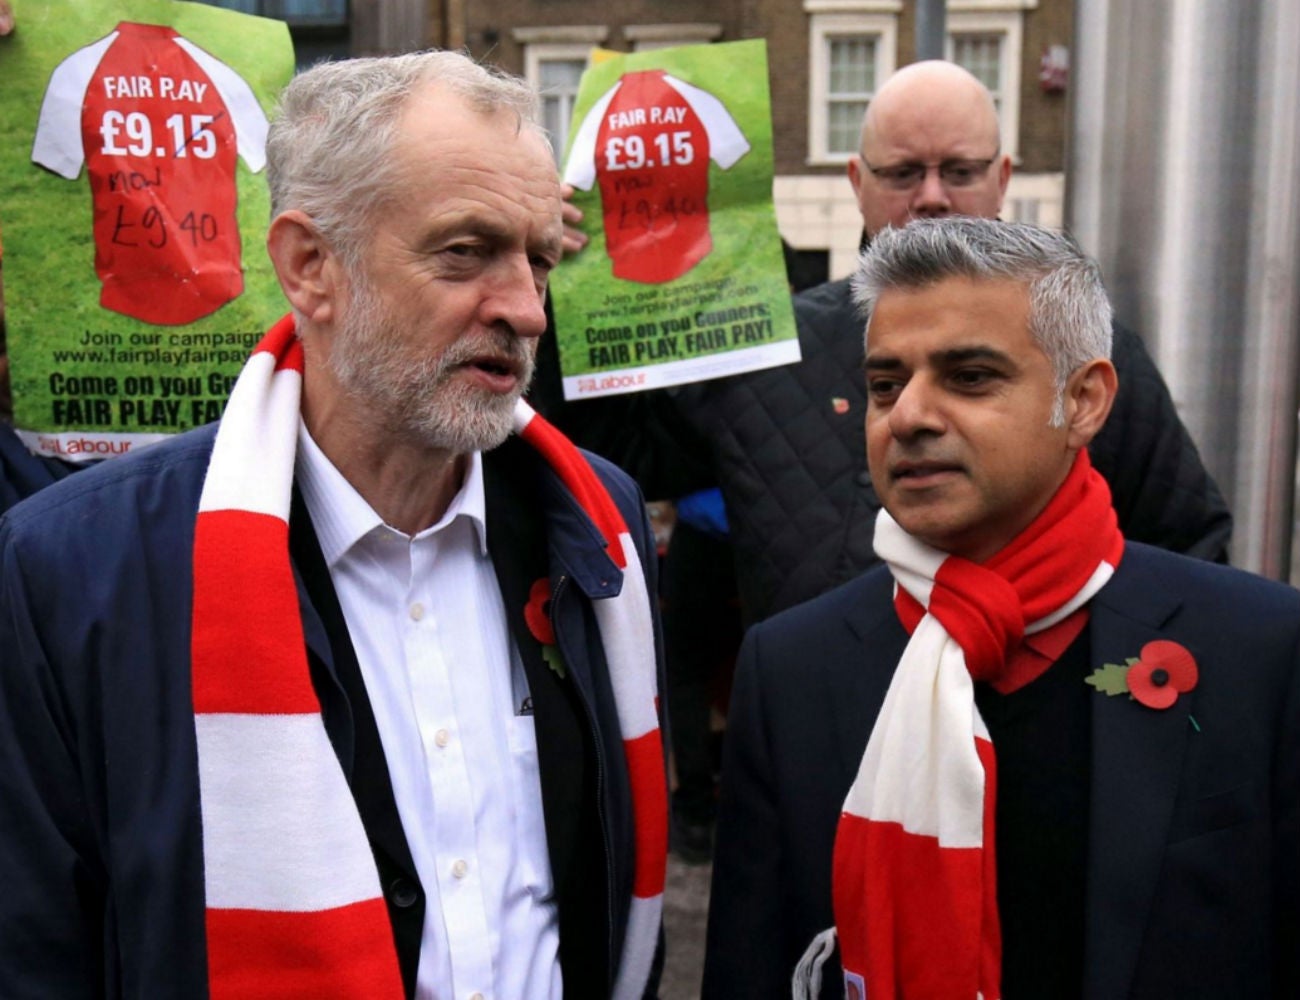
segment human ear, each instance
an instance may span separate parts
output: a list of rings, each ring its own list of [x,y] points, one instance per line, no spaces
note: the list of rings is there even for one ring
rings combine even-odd
[[[1001,197],[1005,197],[1013,170],[1013,166],[1012,159],[1009,154],[1001,154],[996,164],[997,174],[997,180]]]
[[[1114,366],[1108,359],[1098,358],[1080,367],[1068,378],[1064,392],[1066,423],[1070,447],[1077,449],[1086,447],[1101,429],[1113,405],[1118,386],[1118,379]]]
[[[296,313],[315,323],[328,323],[332,320],[341,286],[339,261],[308,215],[297,210],[289,210],[276,217],[271,223],[267,238],[267,249],[283,292]]]
[[[855,195],[860,201],[861,197],[861,186],[863,182],[861,157],[857,155],[853,155],[847,162],[847,174]]]

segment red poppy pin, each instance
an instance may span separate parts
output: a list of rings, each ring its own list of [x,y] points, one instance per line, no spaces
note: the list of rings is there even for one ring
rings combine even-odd
[[[1127,694],[1147,707],[1162,710],[1171,707],[1181,693],[1189,692],[1195,688],[1198,678],[1198,667],[1191,653],[1180,644],[1166,640],[1155,640],[1143,646],[1138,657],[1128,657],[1125,664],[1105,664],[1087,677],[1086,682],[1101,692],[1110,695]]]
[[[536,580],[530,588],[529,598],[524,609],[524,618],[531,634],[542,646],[543,656],[548,665],[562,680],[565,676],[566,670],[557,645],[554,630],[550,616],[550,582],[545,576]]]

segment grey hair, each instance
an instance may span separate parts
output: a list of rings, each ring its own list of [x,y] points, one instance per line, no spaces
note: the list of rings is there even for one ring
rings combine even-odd
[[[395,56],[363,58],[321,63],[295,77],[280,95],[278,112],[267,136],[267,170],[272,218],[291,208],[307,214],[349,267],[356,268],[363,254],[373,217],[393,191],[394,158],[390,155],[399,119],[409,97],[425,83],[435,83],[461,98],[472,108],[485,114],[508,110],[517,116],[520,130],[532,129],[541,134],[536,93],[525,81],[477,63],[462,53],[438,49]]]
[[[1057,392],[1057,411],[1053,415],[1054,426],[1064,419],[1061,398],[1068,376],[1092,360],[1111,356],[1112,312],[1098,265],[1066,233],[1034,226],[973,217],[951,216],[942,218],[915,220],[902,229],[887,228],[878,233],[861,257],[853,282],[854,300],[867,321],[881,293],[891,289],[919,289],[949,278],[1022,281],[1029,287],[1029,330],[1053,366]]]

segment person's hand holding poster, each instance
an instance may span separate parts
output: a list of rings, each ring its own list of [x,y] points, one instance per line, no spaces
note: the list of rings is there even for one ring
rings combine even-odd
[[[7,325],[16,426],[33,451],[75,459],[115,454],[219,417],[229,385],[269,317],[284,311],[283,301],[259,239],[269,207],[263,180],[268,109],[294,68],[286,25],[203,5],[165,0],[52,0],[17,12],[23,28],[0,49],[0,161],[3,165]]]
[[[747,41],[637,53],[600,61],[584,74],[574,110],[574,127],[565,161],[564,180],[575,188],[574,204],[583,210],[589,247],[556,269],[551,285],[566,399],[574,399],[667,386],[798,361],[799,352],[783,258],[771,200],[772,170],[771,127],[764,42]]]

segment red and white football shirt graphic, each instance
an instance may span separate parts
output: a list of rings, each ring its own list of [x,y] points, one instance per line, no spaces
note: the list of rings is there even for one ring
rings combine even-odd
[[[250,87],[235,71],[166,26],[121,22],[111,34],[71,54],[52,72],[41,108],[31,160],[69,180],[77,178],[86,164],[94,203],[95,270],[102,283],[100,302],[104,308],[155,324],[184,324],[208,315],[243,292],[241,245],[236,216],[236,158],[240,155],[253,173],[263,169],[268,121]]]
[[[708,208],[709,160],[727,170],[750,150],[749,143],[724,105],[716,97],[658,69],[627,73],[591,108],[578,130],[563,180],[584,191],[599,181],[607,252],[616,277],[644,283],[662,283],[681,276],[702,260],[712,249]]]

